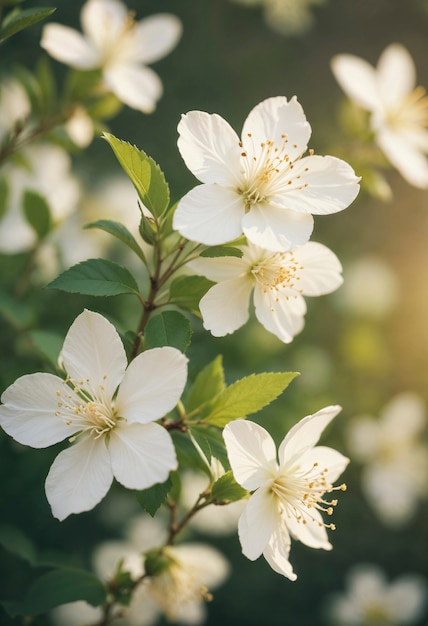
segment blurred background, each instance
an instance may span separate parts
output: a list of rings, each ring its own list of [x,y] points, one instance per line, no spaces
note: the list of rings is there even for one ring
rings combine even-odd
[[[333,552],[314,551],[294,541],[290,558],[299,579],[293,583],[274,573],[263,559],[251,564],[242,556],[235,532],[208,540],[231,560],[231,575],[208,606],[207,625],[261,626],[315,626],[336,624],[332,596],[349,591],[349,574],[357,565],[370,564],[381,569],[388,583],[409,575],[428,580],[427,372],[428,368],[428,191],[411,187],[400,174],[379,161],[392,193],[389,201],[378,198],[372,188],[364,188],[352,206],[339,214],[315,218],[313,239],[329,246],[339,256],[344,268],[345,285],[334,295],[309,300],[304,331],[289,345],[284,345],[253,321],[231,336],[214,340],[196,319],[190,350],[191,376],[222,352],[228,383],[252,372],[298,370],[301,374],[277,401],[253,418],[268,428],[278,442],[298,419],[329,404],[342,404],[343,410],[322,441],[352,458],[344,479],[348,486],[334,513]],[[339,155],[359,169],[354,138],[344,122],[344,96],[329,67],[332,55],[351,52],[374,64],[388,43],[400,42],[409,50],[415,62],[419,85],[428,85],[428,1],[422,0],[327,0],[312,3],[301,0],[285,0],[282,33],[266,21],[266,5],[225,0],[129,0],[137,19],[162,11],[174,13],[183,21],[183,37],[174,51],[153,66],[163,81],[164,95],[153,114],[146,115],[125,106],[107,125],[113,134],[142,148],[161,165],[176,200],[196,184],[178,153],[176,128],[181,114],[194,109],[220,114],[239,132],[249,111],[262,100],[274,95],[297,96],[314,131],[309,145],[319,154]],[[106,501],[91,512],[73,516],[61,523],[52,518],[44,493],[44,480],[57,449],[35,450],[19,446],[0,433],[1,521],[27,534],[39,552],[80,567],[91,567],[91,550],[104,540],[121,537],[123,525],[139,507],[115,485],[110,496],[121,498],[122,519]],[[42,339],[27,332],[38,327],[63,335],[84,307],[109,314],[125,329],[135,325],[136,311],[128,298],[96,299],[43,290],[52,270],[48,252],[28,296],[38,314],[23,323],[4,306],[0,307],[0,386],[2,390],[20,375],[40,370],[44,364]],[[139,223],[136,198],[106,142],[97,137],[84,151],[72,153],[72,171],[79,183],[78,223],[120,214],[127,223]],[[42,25],[35,25],[5,42],[0,49],[0,71],[6,75],[17,63],[33,70],[36,58],[44,54],[39,45]],[[1,548],[2,597],[11,598],[31,573],[25,563]],[[25,254],[0,255],[0,280],[5,294],[13,290],[25,270]],[[73,250],[72,262],[103,253],[108,239],[94,240],[97,252],[69,226],[61,235]],[[51,20],[79,28],[80,0],[46,1],[44,5],[58,7]],[[426,606],[404,622],[373,616],[341,624],[401,624],[428,625]],[[67,68],[54,60],[52,66],[59,84]],[[189,538],[206,539],[204,528],[197,528]],[[0,624],[18,623],[0,611]],[[306,8],[303,18],[295,15],[295,5]],[[49,622],[42,616],[31,622],[37,625]],[[27,7],[39,5],[29,0]]]

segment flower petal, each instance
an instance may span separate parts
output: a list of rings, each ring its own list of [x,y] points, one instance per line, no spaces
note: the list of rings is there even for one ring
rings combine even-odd
[[[315,462],[320,467],[326,468],[325,475],[326,481],[331,484],[333,484],[343,472],[351,460],[339,452],[329,447],[321,446],[317,446],[310,449],[300,457],[300,462],[303,467],[313,468]]]
[[[177,461],[174,447],[170,435],[164,428],[157,424],[131,424],[126,426],[117,428],[111,431],[108,447],[110,455],[114,476],[120,483],[129,489],[145,489],[167,480],[169,473],[177,468]]]
[[[66,372],[72,380],[82,384],[80,385],[89,390],[94,397],[109,403],[124,375],[127,363],[125,351],[119,335],[114,327],[106,318],[99,314],[85,309],[74,321],[66,336],[61,354]]]
[[[204,328],[210,331],[212,335],[217,337],[224,336],[235,331],[246,323],[249,317],[249,303],[251,292],[253,288],[253,280],[249,277],[244,277],[224,281],[210,288],[200,301],[199,306],[203,319]]]
[[[119,100],[130,107],[145,113],[150,113],[154,111],[157,102],[162,95],[163,91],[162,83],[159,77],[152,69],[123,63],[106,68],[103,75],[106,84]]]
[[[76,429],[57,416],[58,406],[58,397],[57,392],[64,390],[64,381],[58,377],[48,373],[36,373],[20,377],[3,392],[1,399],[3,403],[0,407],[0,426],[19,443],[36,448],[44,448],[59,442],[75,433]],[[70,394],[75,393],[70,389]]]
[[[178,127],[179,136],[178,143],[179,151],[189,170],[203,183],[215,183],[228,187],[240,186],[240,157],[242,150],[238,136],[229,124],[221,116],[200,111],[191,111],[181,117]]]
[[[274,477],[277,469],[276,454],[276,446],[270,434],[262,427],[251,421],[238,419],[227,424],[223,431],[223,437],[225,441],[229,460],[236,481],[246,489],[251,490],[257,489]]]
[[[275,526],[269,541],[263,552],[263,555],[274,571],[285,576],[293,581],[297,578],[289,561],[289,555],[291,543],[290,536],[286,525],[281,517],[281,523]]]
[[[238,532],[243,554],[251,560],[257,559],[264,551],[268,543],[275,528],[279,516],[275,499],[270,489],[260,488],[251,496],[245,508],[238,521]]]
[[[86,70],[95,68],[100,66],[101,60],[97,50],[77,31],[69,27],[54,23],[49,23],[43,29],[40,45],[51,56],[57,60],[75,68]]]
[[[376,134],[376,141],[387,158],[406,180],[412,185],[421,188],[428,188],[428,161],[426,156],[415,146],[406,139],[405,135],[397,132],[391,131],[387,128],[383,128]]]
[[[285,343],[290,343],[293,339],[304,327],[304,315],[306,312],[306,305],[304,299],[299,295],[290,294],[290,290],[279,290],[275,296],[269,289],[265,292],[262,286],[258,286],[254,292],[254,301],[256,317],[266,330],[276,335],[279,339]]]
[[[405,47],[400,44],[395,43],[390,45],[382,52],[377,65],[377,75],[380,90],[385,102],[388,102],[388,108],[401,104],[403,100],[412,92],[416,84],[416,71],[413,59]]]
[[[148,64],[155,62],[169,54],[176,46],[182,34],[182,25],[180,20],[174,14],[162,13],[150,16],[140,21],[135,25],[130,34],[135,40],[134,47],[133,60]]]
[[[254,157],[258,159],[267,141],[272,141],[277,146],[285,146],[284,152],[288,155],[292,162],[306,151],[308,142],[311,135],[311,127],[307,121],[303,110],[295,96],[289,101],[284,97],[279,96],[264,100],[251,110],[244,124],[242,134],[242,140],[245,151],[250,159]]]
[[[187,358],[177,349],[166,346],[145,351],[134,359],[129,366],[119,389],[116,401],[116,409],[119,416],[125,418],[128,423],[137,422],[143,424],[161,418],[175,407],[179,400],[184,388],[187,377]]]
[[[301,517],[297,518],[296,516],[292,515],[286,517],[285,521],[292,537],[293,537],[309,547],[319,549],[331,550],[332,546],[328,539],[328,535],[321,516],[317,509],[311,508],[306,514],[301,510]]]
[[[224,257],[208,258],[200,257],[189,263],[188,266],[194,273],[203,275],[210,280],[216,282],[220,282],[242,276],[248,271],[249,265],[243,258],[233,257]]]
[[[303,246],[297,247],[293,249],[293,256],[296,260],[303,267],[295,271],[299,281],[299,288],[305,296],[318,296],[329,293],[335,290],[343,283],[341,263],[335,254],[327,247],[317,242],[310,241]]]
[[[343,54],[332,57],[331,65],[332,71],[338,83],[348,97],[362,107],[370,111],[383,110],[383,105],[380,95],[378,85],[378,78],[375,68],[367,62],[359,57],[348,54]]]
[[[128,19],[128,15],[126,7],[123,3],[116,0],[88,0],[83,6],[81,12],[81,21],[83,30],[89,39],[101,53],[108,50],[108,46],[117,45],[117,40],[127,24]]]
[[[340,405],[331,405],[320,410],[312,415],[308,415],[301,420],[294,426],[290,430],[281,443],[278,451],[280,466],[294,458],[297,454],[301,454],[314,446],[318,441],[324,429],[341,410]]]
[[[208,245],[216,245],[229,242],[239,237],[242,233],[242,219],[245,213],[244,203],[239,195],[232,190],[224,188],[215,184],[203,184],[194,188],[181,199],[174,214],[173,223],[174,229],[179,231],[185,238]]]
[[[242,224],[243,231],[249,241],[263,248],[274,251],[287,251],[292,247],[306,243],[311,235],[314,221],[312,215],[298,212],[297,211],[274,207],[266,204],[253,205],[248,213],[243,217]]]
[[[332,156],[312,155],[299,160],[295,163],[292,172],[292,177],[284,175],[284,186],[279,188],[277,194],[271,197],[270,201],[280,207],[296,211],[310,213],[314,215],[321,215],[335,213],[348,207],[359,193],[359,179],[350,165],[344,161]],[[295,180],[299,176],[299,186],[288,185],[288,180]]]
[[[53,462],[46,480],[45,486],[46,494],[54,516],[61,521],[71,514],[90,510],[99,503],[109,490],[113,477],[109,456],[105,443],[104,437],[96,439],[92,437],[88,437],[60,453]]]

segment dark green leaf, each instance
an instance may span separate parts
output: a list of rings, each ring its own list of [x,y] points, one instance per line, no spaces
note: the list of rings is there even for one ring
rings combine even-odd
[[[18,529],[8,525],[2,524],[0,527],[0,544],[6,550],[15,554],[32,565],[34,565],[36,556],[36,551],[34,546],[24,533]]]
[[[202,425],[195,425],[190,428],[191,434],[196,442],[200,447],[209,462],[211,462],[211,458],[213,457],[219,460],[224,469],[229,469],[229,463],[225,446],[222,435],[222,431],[219,428]]]
[[[243,254],[242,250],[234,247],[228,246],[213,246],[204,250],[200,255],[202,257],[226,257],[230,256],[237,257],[241,258]]]
[[[21,301],[14,298],[4,291],[0,290],[0,314],[13,326],[20,329],[30,327],[34,321],[34,313],[28,302]]]
[[[210,474],[208,467],[202,458],[199,451],[195,447],[188,434],[184,434],[174,429],[171,434],[175,447],[179,463],[179,467],[187,467],[185,468],[200,470],[208,474]]]
[[[147,489],[136,492],[137,499],[141,507],[153,517],[159,508],[165,501],[172,486],[172,481],[169,477],[166,482],[154,485]]]
[[[86,295],[101,296],[110,296],[124,294],[139,294],[138,286],[134,278],[126,268],[114,262],[102,259],[89,259],[71,267],[46,286],[49,288],[54,288],[71,293],[78,293]]]
[[[190,390],[186,403],[186,411],[190,413],[205,402],[211,400],[225,389],[224,371],[222,363],[222,355],[218,355],[215,359],[200,371],[195,380]]]
[[[104,137],[112,148],[120,164],[134,185],[141,200],[144,205],[154,217],[160,217],[168,208],[170,196],[168,184],[167,184],[163,173],[155,161],[143,151],[132,145],[115,137],[109,133],[104,133]]]
[[[169,302],[200,317],[199,306],[200,300],[214,283],[202,276],[180,276],[173,281],[170,286],[170,297]]]
[[[214,399],[212,403],[205,408],[208,414],[205,418],[206,422],[222,428],[229,422],[238,418],[243,418],[249,415],[257,412],[266,406],[280,395],[288,385],[298,374],[294,372],[276,373],[277,372],[269,373],[253,374],[237,381],[228,387]]]
[[[40,94],[41,96],[43,109],[46,115],[50,113],[54,110],[57,97],[55,80],[51,64],[47,56],[43,56],[38,61],[36,69],[36,75],[40,89]]]
[[[137,254],[142,261],[145,262],[145,257],[144,253],[133,236],[125,226],[118,222],[110,220],[99,220],[86,225],[85,228],[97,228],[106,232],[112,235],[121,241]]]
[[[226,503],[240,500],[248,495],[248,492],[239,485],[235,480],[231,471],[229,471],[219,478],[213,485],[211,494],[212,500],[218,503]]]
[[[97,577],[87,571],[74,568],[62,568],[50,571],[42,575],[32,583],[21,601],[4,602],[3,605],[10,616],[14,617],[20,615],[37,615],[46,612],[59,605],[79,600],[84,600],[95,607],[106,602],[107,590]]]
[[[191,331],[189,320],[179,313],[175,311],[165,311],[149,320],[145,330],[145,346],[147,349],[162,346],[171,346],[176,348],[183,352],[185,351],[190,343]]]
[[[32,330],[29,334],[32,342],[37,350],[49,363],[55,367],[58,367],[58,357],[65,339],[61,336],[52,332],[39,329],[41,330]]]
[[[24,29],[44,19],[53,13],[57,9],[53,8],[40,8],[27,9],[23,10],[19,9],[14,9],[6,16],[1,25],[0,30],[0,41],[4,40]]]
[[[52,227],[51,212],[48,204],[45,198],[36,192],[27,190],[24,194],[23,199],[23,209],[27,221],[35,231],[39,239],[43,239],[50,231]]]

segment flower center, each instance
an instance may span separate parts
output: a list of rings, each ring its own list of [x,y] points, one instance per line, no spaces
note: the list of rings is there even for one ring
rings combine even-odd
[[[130,12],[119,29],[117,28],[114,17],[107,14],[103,23],[100,27],[103,29],[103,36],[98,45],[102,58],[102,67],[105,68],[110,65],[120,64],[128,59],[134,48],[129,35],[135,26],[135,14]]]
[[[300,174],[292,175],[295,162],[300,159],[302,155],[292,160],[288,152],[289,151],[287,133],[282,133],[278,142],[268,139],[260,143],[260,146],[255,146],[252,133],[247,133],[245,140],[248,145],[248,152],[244,147],[243,141],[238,143],[241,150],[241,168],[242,180],[237,189],[238,193],[243,196],[246,211],[249,211],[252,205],[268,202],[270,198],[279,192],[284,193],[284,184],[288,185],[287,190],[301,189],[308,186],[307,183],[302,183]],[[297,149],[297,145],[293,144],[293,150]],[[284,176],[287,180],[284,183]]]
[[[390,126],[395,127],[401,127],[405,126],[412,127],[428,127],[428,97],[424,88],[419,86],[404,99],[396,108],[392,109],[388,112],[387,119]]]
[[[323,495],[339,490],[344,492],[347,488],[344,483],[338,486],[334,486],[327,481],[328,468],[320,469],[319,464],[315,462],[309,470],[304,471],[298,466],[286,470],[280,475],[276,477],[272,485],[272,491],[275,495],[288,516],[294,516],[298,521],[306,525],[308,518],[320,525],[335,531],[335,525],[321,523],[318,518],[311,514],[311,509],[315,509],[326,513],[330,516],[338,502],[336,499],[326,500]]]
[[[304,270],[304,266],[297,261],[292,252],[278,252],[254,264],[251,269],[251,273],[262,288],[264,293],[272,295],[275,302],[279,301],[278,293],[282,290],[289,290],[294,293],[285,296],[287,300],[291,297],[297,298],[299,294],[303,293],[302,289],[298,288],[298,282],[300,279],[299,272]]]
[[[58,398],[56,416],[61,418],[69,425],[79,430],[78,434],[70,438],[70,442],[74,442],[77,437],[85,432],[89,432],[93,437],[98,438],[105,435],[117,425],[117,421],[121,419],[117,415],[115,410],[113,401],[108,402],[99,398],[93,398],[88,390],[90,381],[78,382],[67,378],[64,382],[64,388],[55,392]],[[104,387],[100,384],[100,397],[103,395]]]

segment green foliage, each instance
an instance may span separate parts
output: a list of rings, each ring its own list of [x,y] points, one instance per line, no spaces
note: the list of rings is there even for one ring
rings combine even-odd
[[[293,372],[282,373],[274,372],[268,373],[253,374],[237,381],[200,406],[196,412],[197,418],[192,416],[192,420],[196,419],[223,428],[228,422],[257,412],[269,404],[278,397],[298,374]]]
[[[170,284],[170,293],[169,302],[200,317],[199,306],[200,300],[214,283],[202,276],[179,276]]]
[[[23,597],[20,601],[10,601],[1,603],[12,618],[21,615],[38,615],[46,612],[59,605],[79,600],[84,600],[94,606],[102,605],[106,600],[107,590],[98,578],[87,571],[75,568],[58,568],[43,574],[32,582]]]
[[[139,232],[143,240],[150,245],[152,245],[156,243],[158,236],[157,224],[153,218],[148,217],[141,211],[141,217],[139,225]]]
[[[24,192],[23,203],[23,210],[27,221],[35,231],[40,240],[44,238],[50,231],[52,227],[51,212],[45,198],[41,195],[33,191],[28,190]]]
[[[161,217],[167,209],[169,204],[170,196],[169,188],[163,173],[155,161],[143,151],[132,145],[124,141],[118,139],[110,133],[104,133],[103,137],[105,138],[113,150],[120,164],[134,185],[141,200],[144,205],[154,217]]]
[[[0,180],[0,219],[3,217],[6,212],[9,193],[9,190],[7,181],[5,178],[1,179]]]
[[[58,368],[58,359],[64,340],[62,336],[52,332],[40,329],[30,330],[29,335],[31,340],[38,353],[51,364],[54,368]]]
[[[17,8],[10,11],[3,20],[0,26],[0,42],[5,40],[22,30],[44,19],[52,14],[57,9],[50,7],[51,8],[46,8],[38,7],[40,8],[26,9],[22,10]]]
[[[212,488],[211,497],[214,502],[223,504],[240,500],[247,496],[248,492],[239,485],[234,479],[232,471],[228,471],[215,482]]]
[[[202,471],[207,474],[210,474],[209,469],[207,465],[202,458],[199,452],[190,438],[187,433],[182,433],[174,429],[171,434],[175,447],[179,464],[179,466]],[[193,427],[192,429],[192,435],[193,433]]]
[[[141,507],[153,517],[159,508],[165,501],[172,486],[172,481],[170,477],[164,483],[156,484],[147,489],[136,492],[137,499]]]
[[[27,328],[33,324],[35,320],[34,312],[29,302],[15,299],[5,291],[0,288],[0,314],[14,327],[20,329]]]
[[[122,266],[114,262],[102,259],[89,259],[73,266],[61,274],[46,286],[49,288],[55,288],[70,293],[78,293],[86,295],[99,296],[110,296],[128,294],[139,295],[138,285],[130,272]]]
[[[210,258],[215,257],[237,257],[241,258],[243,254],[242,250],[231,246],[213,246],[204,250],[200,255],[202,257],[206,257]]]
[[[191,335],[191,329],[189,320],[181,314],[175,311],[165,311],[150,319],[145,329],[145,347],[148,349],[161,346],[172,346],[184,353],[190,343]]]
[[[112,220],[100,220],[87,224],[84,228],[97,228],[110,234],[121,241],[129,248],[145,263],[145,256],[143,251],[133,236],[123,224]]]
[[[189,413],[193,411],[206,402],[210,400],[222,392],[226,386],[224,376],[224,370],[222,364],[222,355],[218,355],[215,359],[200,371],[195,380],[190,390],[186,403],[186,408]]]
[[[229,468],[229,463],[225,446],[222,436],[222,431],[216,427],[205,425],[194,425],[189,429],[191,435],[194,440],[200,447],[208,462],[211,462],[212,457],[218,459],[225,470]]]
[[[20,529],[4,524],[0,525],[0,545],[5,549],[31,564],[34,565],[36,561],[36,550],[33,544],[28,538]]]

